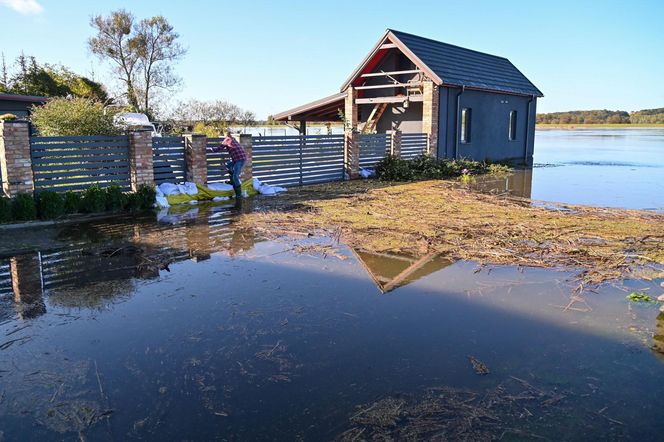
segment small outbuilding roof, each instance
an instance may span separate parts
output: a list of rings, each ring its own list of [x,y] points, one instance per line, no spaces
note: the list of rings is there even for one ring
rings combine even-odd
[[[299,121],[303,120],[310,121],[333,121],[340,120],[338,113],[339,109],[344,109],[344,101],[348,92],[341,92],[294,108],[277,114],[273,115],[273,119],[277,121],[289,121],[287,120]]]
[[[10,101],[23,102],[40,103],[44,103],[50,100],[46,97],[36,96],[0,93],[0,101]]]

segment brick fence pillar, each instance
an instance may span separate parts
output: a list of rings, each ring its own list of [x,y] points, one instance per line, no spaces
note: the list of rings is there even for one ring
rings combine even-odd
[[[356,89],[351,86],[347,90],[347,95],[345,99],[345,103],[344,114],[345,119],[344,126],[345,130],[357,130],[358,124],[358,106],[356,103],[357,93]]]
[[[15,196],[19,193],[32,193],[34,190],[34,182],[31,161],[29,126],[27,122],[19,121],[5,121],[0,123],[0,175],[2,178],[2,191],[7,195],[11,197]]]
[[[400,158],[401,154],[401,131],[397,129],[392,131],[390,135],[391,140],[390,147],[391,145],[390,153],[393,157]]]
[[[46,312],[46,308],[43,298],[43,291],[41,277],[41,262],[37,253],[20,255],[10,259],[10,272],[14,297],[15,306],[21,318],[25,319],[37,317]]]
[[[129,138],[129,158],[131,187],[134,192],[143,184],[154,185],[153,153],[152,134],[151,130],[130,131]]]
[[[439,100],[440,96],[438,86],[434,84],[432,80],[426,80],[423,85],[423,132],[428,135],[428,143],[427,154],[437,158],[438,150],[438,132],[439,110]]]
[[[193,134],[188,134],[184,136],[185,140],[186,181],[207,185],[207,138],[205,135]]]
[[[241,181],[243,182],[253,178],[252,170],[252,164],[253,150],[252,145],[253,143],[251,134],[240,134],[238,137],[238,141],[245,151],[247,156],[247,159],[241,173]]]
[[[358,131],[354,130],[347,130],[345,133],[345,139],[344,158],[345,172],[349,179],[355,179],[359,178],[360,141],[360,135]]]

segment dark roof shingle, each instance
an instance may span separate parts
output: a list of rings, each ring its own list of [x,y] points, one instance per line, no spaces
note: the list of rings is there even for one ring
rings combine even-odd
[[[542,97],[542,92],[529,81],[508,59],[456,46],[394,30],[388,30],[411,51],[447,85],[461,86]]]

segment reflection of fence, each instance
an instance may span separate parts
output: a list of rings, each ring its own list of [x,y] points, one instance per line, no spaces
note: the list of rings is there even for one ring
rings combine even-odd
[[[401,158],[406,159],[411,159],[420,155],[426,154],[428,149],[428,135],[425,133],[401,133]]]
[[[342,180],[344,176],[344,135],[308,135],[306,136],[293,136],[261,137],[253,139],[253,176],[274,185],[300,185]]]
[[[229,160],[229,156],[226,150],[224,148],[219,152],[212,152],[210,149],[214,147],[218,147],[223,139],[224,138],[207,138],[207,174],[208,182],[214,183],[215,182],[222,182],[228,179],[228,175],[225,164]]]
[[[185,147],[184,138],[180,137],[154,137],[152,140],[154,177],[156,185],[166,182],[182,182],[185,178]]]
[[[48,189],[55,190],[78,190],[86,188],[93,184],[104,186],[115,184],[126,190],[130,188],[129,165],[129,144],[127,136],[76,136],[64,137],[31,137],[30,144],[33,175],[36,190]]]
[[[382,160],[386,155],[390,153],[391,139],[390,134],[359,134],[360,145],[359,162],[360,167],[374,167],[376,163]]]

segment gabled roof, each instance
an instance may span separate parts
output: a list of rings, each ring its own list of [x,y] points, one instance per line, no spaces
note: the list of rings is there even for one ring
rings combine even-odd
[[[476,89],[524,95],[543,96],[542,92],[529,81],[508,59],[460,47],[437,41],[402,32],[388,29],[363,62],[343,85],[341,90],[347,89],[358,77],[362,73],[375,63],[374,59],[383,55],[386,50],[380,47],[385,43],[392,43],[420,69],[438,85],[463,86]]]

